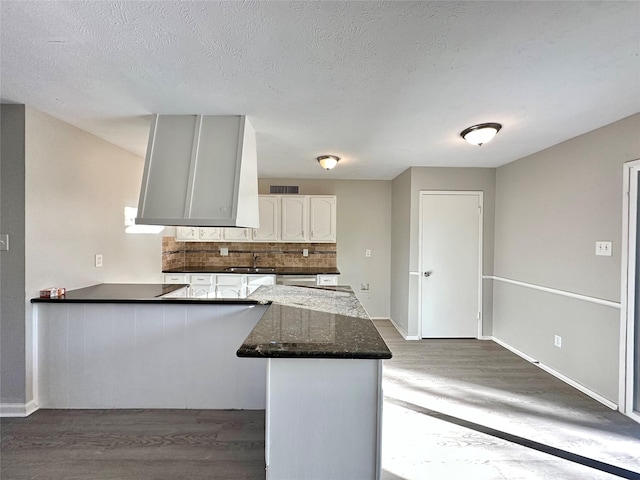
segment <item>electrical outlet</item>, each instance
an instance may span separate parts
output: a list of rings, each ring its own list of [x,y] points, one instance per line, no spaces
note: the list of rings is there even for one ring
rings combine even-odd
[[[360,290],[363,291],[369,291],[369,283],[361,283],[360,286]]]
[[[370,249],[366,249],[365,252],[365,257],[371,257],[371,251]]]
[[[97,268],[99,268],[103,266],[103,258],[102,254],[96,254],[95,257],[94,261],[96,269]]]
[[[554,338],[554,346],[560,348],[562,347],[562,337],[558,335],[555,335]]]
[[[612,242],[610,241],[596,241],[596,250],[595,254],[598,256],[611,256],[612,254]]]
[[[223,256],[228,256],[229,254],[228,247],[221,247],[220,250],[220,255]]]
[[[309,253],[308,249],[306,248],[304,248],[303,251],[303,257],[308,257]]]

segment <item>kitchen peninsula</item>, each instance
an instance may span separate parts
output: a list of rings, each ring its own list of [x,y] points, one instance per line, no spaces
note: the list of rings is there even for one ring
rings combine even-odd
[[[348,478],[378,478],[382,395],[381,388],[382,361],[392,355],[350,287],[322,287],[262,286],[246,299],[219,299],[170,297],[184,285],[105,284],[72,291],[58,299],[34,299],[38,344],[38,402],[40,408],[161,408],[266,409],[267,418],[266,447],[267,478],[318,478]]]

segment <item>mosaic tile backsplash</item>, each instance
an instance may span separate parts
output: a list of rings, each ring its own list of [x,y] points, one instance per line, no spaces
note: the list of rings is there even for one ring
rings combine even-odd
[[[337,243],[298,243],[234,242],[186,242],[176,241],[174,237],[167,236],[162,239],[162,267],[163,271],[185,268],[206,267],[230,267],[253,266],[253,255],[259,255],[256,264],[259,267],[337,267]],[[219,250],[224,247],[228,249],[228,256],[221,256]],[[308,257],[303,256],[304,248],[308,249]]]

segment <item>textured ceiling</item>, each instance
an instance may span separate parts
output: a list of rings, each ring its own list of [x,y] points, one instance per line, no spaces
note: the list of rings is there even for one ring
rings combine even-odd
[[[640,111],[640,2],[394,2],[265,1],[261,2],[109,1],[0,1],[1,41],[1,101],[28,104],[144,157],[151,113],[247,114],[257,132],[259,176],[263,177],[391,179],[410,166],[499,166]],[[460,131],[472,124],[497,120],[505,126],[492,143],[472,148],[458,136]],[[321,170],[314,157],[332,153],[344,158],[332,172]]]

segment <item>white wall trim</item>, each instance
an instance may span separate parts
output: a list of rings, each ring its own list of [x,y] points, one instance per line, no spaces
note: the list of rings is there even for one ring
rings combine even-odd
[[[506,343],[495,337],[490,338],[496,343],[524,359],[564,382],[606,406],[614,410],[618,410],[618,405],[592,390],[577,382],[548,366],[538,361],[532,357]]]
[[[37,411],[39,407],[35,401],[31,401],[25,404],[23,403],[4,403],[0,404],[0,417],[4,418],[13,417],[26,417]]]
[[[487,275],[482,277],[485,279],[489,279],[517,285],[567,297],[590,302],[601,305],[619,309],[621,308],[621,303],[602,299],[570,292],[528,283],[497,276]]]
[[[401,336],[406,340],[420,340],[419,336],[411,336],[407,335],[407,332],[402,328],[390,317],[389,318],[389,319],[392,324],[396,329]]]

